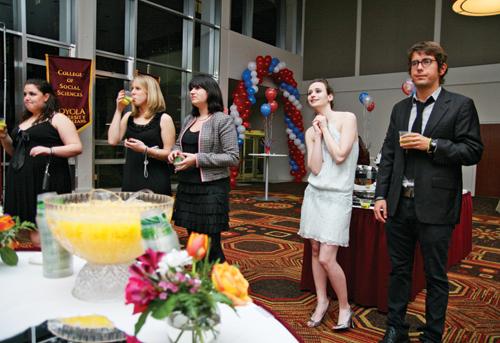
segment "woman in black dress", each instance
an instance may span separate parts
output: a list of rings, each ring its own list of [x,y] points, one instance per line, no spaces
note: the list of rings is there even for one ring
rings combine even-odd
[[[122,191],[137,191],[143,189],[150,189],[155,193],[171,195],[170,170],[167,159],[175,140],[175,130],[172,118],[165,112],[165,102],[159,84],[154,78],[144,75],[138,75],[132,80],[131,99],[132,110],[122,116],[122,112],[128,104],[125,98],[125,91],[121,89],[116,99],[116,109],[108,133],[108,143],[112,145],[118,145],[124,137],[124,145],[126,149],[126,159],[123,171]]]
[[[82,153],[82,145],[75,126],[72,121],[63,114],[57,112],[58,108],[57,100],[50,84],[43,80],[33,79],[26,81],[24,87],[24,113],[19,124],[12,130],[9,136],[5,127],[0,128],[0,140],[4,150],[12,157],[6,174],[6,185],[5,212],[18,216],[23,220],[35,222],[37,195],[44,192],[68,193],[72,191],[68,158]],[[46,165],[49,160],[50,183],[43,190],[43,181]],[[36,233],[32,238],[33,243],[39,243]]]
[[[229,167],[239,165],[239,153],[236,131],[232,117],[223,113],[222,95],[219,87],[215,80],[207,75],[196,75],[189,84],[190,96],[193,107],[191,114],[186,117],[176,144],[168,157],[169,161],[175,164],[175,169],[179,176],[179,184],[177,190],[173,216],[176,225],[186,228],[189,233],[194,232],[208,234],[211,240],[209,261],[226,261],[221,244],[221,231],[229,230]]]

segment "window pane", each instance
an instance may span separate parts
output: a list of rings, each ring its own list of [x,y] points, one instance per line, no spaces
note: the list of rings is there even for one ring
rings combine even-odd
[[[166,103],[166,111],[172,118],[176,127],[176,131],[178,132],[180,128],[181,108],[182,72],[164,67],[161,67],[147,64],[142,62],[137,62],[137,68],[139,72],[149,74],[160,78],[160,87]]]
[[[150,2],[155,3],[160,5],[177,11],[183,13],[184,5],[184,1],[182,0],[149,0]]]
[[[208,26],[195,23],[195,30],[193,54],[193,70],[210,74],[214,74],[214,67],[215,63],[218,59],[219,50],[218,41],[219,31]]]
[[[117,93],[122,89],[127,88],[128,83],[124,80],[99,76],[97,75],[95,85],[95,111],[93,120],[94,122],[94,131],[95,139],[100,139],[107,140],[107,136],[108,124],[110,124],[116,107],[116,101]]]
[[[29,79],[33,78],[45,80],[46,78],[46,67],[44,66],[37,65],[31,64],[27,64],[27,79]]]
[[[100,50],[112,52],[120,54],[124,54],[125,21],[125,0],[98,0],[97,5],[97,21],[96,44],[97,49]]]
[[[309,80],[320,78],[325,78],[351,76],[355,75],[356,22],[357,2],[353,1],[336,0],[327,2],[311,1],[306,1],[304,32],[304,79]]]
[[[435,5],[433,1],[393,0],[374,0],[370,1],[363,1],[362,11],[361,54],[360,73],[364,75],[407,71],[407,49],[415,43],[424,40],[432,40],[434,35],[434,19]]]
[[[45,60],[45,54],[53,55],[58,56],[62,56],[66,57],[69,56],[69,49],[64,48],[60,48],[53,46],[36,43],[32,42],[28,42],[28,57],[34,58],[36,59]]]
[[[100,56],[96,56],[96,68],[97,70],[114,72],[124,74],[128,73],[127,72],[127,62],[124,61],[107,58]]]
[[[195,2],[195,18],[200,19],[204,21],[218,25],[220,22],[220,0],[199,0]]]
[[[6,106],[6,113],[0,113],[0,117],[6,118],[7,128],[11,131],[14,127],[16,122],[15,113],[15,93],[14,58],[14,50],[15,52],[14,41],[18,46],[20,43],[20,38],[7,34],[6,39],[6,58],[7,72],[6,76],[7,82],[6,87],[7,91]],[[3,101],[4,83],[0,82],[0,104],[0,111],[3,111],[4,105]],[[4,63],[3,58],[4,54],[3,47],[3,33],[0,37],[0,56],[1,66]],[[0,66],[0,72],[1,80],[4,80],[4,68]]]
[[[13,0],[0,0],[0,22],[4,23],[8,29],[16,29],[14,26],[14,7]]]
[[[277,27],[279,20],[278,16],[279,10],[279,0],[271,1],[273,0],[254,0],[253,27],[252,36],[256,39],[274,46],[276,46],[277,34]]]
[[[60,28],[59,21],[60,23],[60,0],[47,1],[33,0],[26,0],[26,17],[27,33],[57,40],[60,38],[59,32]]]
[[[137,58],[150,60],[181,67],[182,63],[183,21],[181,17],[169,13],[147,5],[148,4],[139,3],[137,31]]]
[[[105,165],[95,164],[95,171],[97,178],[96,177],[95,188],[121,188],[123,173],[123,165],[119,164],[113,165]]]
[[[443,2],[442,14],[441,37],[441,43],[448,55],[448,66],[453,67],[500,63],[500,41],[499,37],[500,27],[500,16],[495,16],[477,17],[460,15],[452,11],[451,5],[447,2]]]
[[[232,0],[231,3],[231,24],[230,28],[231,30],[239,33],[243,33],[242,26],[243,28],[243,1],[241,0]]]
[[[124,159],[125,157],[125,148],[123,145],[113,146],[106,144],[100,144],[96,143],[95,150],[95,159]]]

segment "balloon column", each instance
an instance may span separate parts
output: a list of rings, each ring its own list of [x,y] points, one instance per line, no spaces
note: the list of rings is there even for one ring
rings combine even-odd
[[[371,96],[366,92],[361,92],[358,99],[363,106],[363,137],[365,141],[367,148],[370,148],[371,144],[371,143],[368,136],[369,136],[369,126],[370,116],[365,112],[372,112],[375,108],[375,102],[372,96]]]
[[[284,104],[285,120],[287,126],[290,172],[296,182],[300,182],[306,173],[304,162],[305,147],[304,142],[304,129],[301,112],[302,106],[299,100],[300,96],[297,88],[297,84],[290,69],[286,68],[286,64],[278,59],[267,56],[257,56],[255,61],[250,61],[242,73],[242,77],[232,95],[233,102],[230,107],[230,114],[233,118],[238,134],[238,145],[243,146],[245,135],[245,131],[250,128],[249,118],[251,106],[256,103],[255,93],[259,91],[258,87],[266,76],[271,77],[282,92]],[[260,112],[269,123],[273,122],[270,117],[278,107],[276,100],[277,89],[267,89],[266,98],[268,102],[260,106]],[[235,187],[238,168],[234,166],[231,170],[231,186]],[[271,139],[267,144],[270,152]]]

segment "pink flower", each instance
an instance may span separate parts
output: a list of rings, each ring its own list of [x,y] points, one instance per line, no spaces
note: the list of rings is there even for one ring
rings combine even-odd
[[[136,259],[142,264],[141,266],[145,273],[150,274],[154,274],[157,268],[158,268],[158,264],[161,259],[165,254],[165,253],[159,251],[155,251],[149,248],[148,248],[145,253],[141,256]]]
[[[142,342],[138,340],[136,336],[134,336],[126,335],[126,343],[142,343]]]
[[[146,309],[150,302],[156,298],[158,294],[158,292],[151,283],[144,279],[135,277],[130,277],[127,285],[125,291],[126,300],[126,304],[134,304],[134,308],[133,313],[137,313],[142,312]]]

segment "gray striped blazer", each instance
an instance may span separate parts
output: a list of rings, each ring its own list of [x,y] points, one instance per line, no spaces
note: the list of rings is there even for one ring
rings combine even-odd
[[[237,140],[237,132],[232,117],[221,112],[216,112],[210,116],[208,120],[203,123],[199,133],[198,152],[196,155],[197,161],[197,166],[200,170],[201,178],[202,182],[212,181],[224,178],[229,176],[229,166],[239,166],[239,150]],[[185,119],[178,138],[173,150],[182,150],[181,140],[186,130],[194,124],[196,118],[189,114]]]

